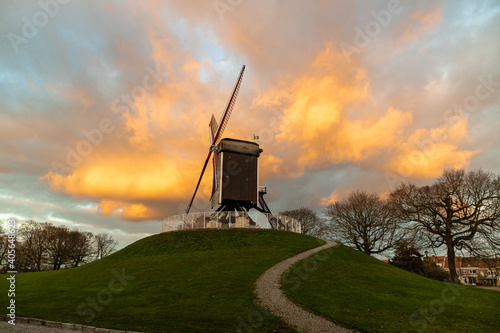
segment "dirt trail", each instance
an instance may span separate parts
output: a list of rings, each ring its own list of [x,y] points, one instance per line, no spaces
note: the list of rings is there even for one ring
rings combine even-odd
[[[293,327],[300,332],[307,333],[318,333],[322,332],[329,333],[340,333],[355,332],[336,325],[324,318],[314,314],[300,307],[286,297],[282,292],[280,283],[281,277],[293,264],[314,254],[320,251],[336,245],[336,242],[327,241],[325,245],[309,250],[291,258],[289,258],[277,264],[265,272],[257,279],[255,293],[261,306],[268,310],[274,315],[279,317],[289,325]]]

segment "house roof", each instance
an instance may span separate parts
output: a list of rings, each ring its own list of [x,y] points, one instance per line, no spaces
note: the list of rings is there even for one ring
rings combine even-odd
[[[482,259],[478,257],[466,257],[457,256],[455,259],[455,268],[493,268],[500,267],[500,258],[494,259]],[[432,256],[428,258],[431,262],[435,262],[437,264],[441,264],[441,268],[449,269],[449,259],[445,256]]]

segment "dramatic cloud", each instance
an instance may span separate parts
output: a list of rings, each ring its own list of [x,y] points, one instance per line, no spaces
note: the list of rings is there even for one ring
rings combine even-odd
[[[473,156],[480,151],[462,150],[459,147],[462,142],[467,139],[467,118],[463,118],[459,122],[435,129],[417,129],[400,148],[401,152],[390,164],[390,171],[401,174],[408,177],[438,177],[444,169],[467,167],[468,163]]]
[[[299,77],[292,82],[276,89],[272,89],[260,98],[260,104],[279,108],[283,110],[284,116],[279,126],[280,132],[276,137],[277,145],[283,149],[281,155],[286,156],[286,160],[282,159],[276,160],[280,167],[274,169],[279,173],[296,177],[302,175],[306,168],[313,169],[343,162],[359,162],[382,150],[398,144],[403,127],[411,122],[411,113],[390,109],[379,113],[372,98],[369,80],[364,69],[351,66],[341,67],[334,65],[343,61],[343,55],[329,46],[314,59],[308,75]],[[362,112],[353,112],[349,110],[368,103],[366,110]]]
[[[251,141],[256,134],[263,152],[260,162],[260,183],[268,186],[268,199],[273,212],[306,205],[318,210],[357,189],[387,194],[398,180],[427,183],[447,168],[481,168],[500,173],[499,143],[500,68],[499,63],[500,7],[496,1],[370,1],[363,4],[351,1],[191,1],[124,1],[84,2],[50,0],[37,2],[4,2],[0,3],[1,34],[0,63],[0,196],[0,218],[39,219],[89,230],[96,229],[113,232],[123,243],[160,230],[159,219],[185,211],[208,150],[208,123],[212,114],[219,118],[242,64],[247,68],[235,108],[224,136]],[[193,209],[207,211],[211,186],[211,170],[209,166]]]

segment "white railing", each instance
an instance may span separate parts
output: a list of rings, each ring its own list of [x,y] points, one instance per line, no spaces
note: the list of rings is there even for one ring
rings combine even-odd
[[[284,215],[255,212],[250,212],[246,213],[240,212],[203,212],[199,213],[193,213],[171,216],[164,219],[162,223],[162,232],[166,232],[179,230],[213,228],[221,229],[238,228],[252,228],[275,229],[301,233],[301,227],[300,222],[295,219]]]

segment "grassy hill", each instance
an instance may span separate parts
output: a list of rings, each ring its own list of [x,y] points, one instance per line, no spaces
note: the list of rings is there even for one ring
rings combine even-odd
[[[33,317],[57,321],[79,323],[99,327],[154,332],[235,332],[239,328],[246,333],[249,317],[252,322],[254,332],[272,332],[275,328],[280,332],[293,332],[279,319],[262,312],[253,302],[253,284],[259,275],[279,261],[324,243],[315,238],[298,234],[268,230],[241,230],[197,230],[166,233],[145,238],[101,260],[70,270],[18,274],[16,284],[16,314],[20,316]],[[8,304],[7,293],[8,287],[6,279],[2,278],[0,282],[0,304]]]
[[[345,246],[338,246],[318,253],[317,261],[308,259],[296,264],[282,280],[287,295],[303,306],[337,323],[359,330],[369,332],[500,332],[500,292],[480,289],[471,287],[452,285],[424,278],[397,268]]]
[[[308,249],[321,245],[323,241],[304,235],[268,230],[197,230],[166,233],[145,238],[101,260],[70,270],[18,274],[16,284],[16,315],[57,321],[81,323],[91,326],[149,332],[238,332],[295,332],[279,319],[264,311],[254,303],[253,288],[258,276],[276,263]],[[284,285],[288,295],[307,308],[345,326],[368,332],[500,332],[500,292],[450,285],[426,279],[396,268],[344,246],[338,246],[315,255],[316,260],[299,262],[284,278]],[[1,278],[0,285],[0,304],[7,304],[7,279]]]

